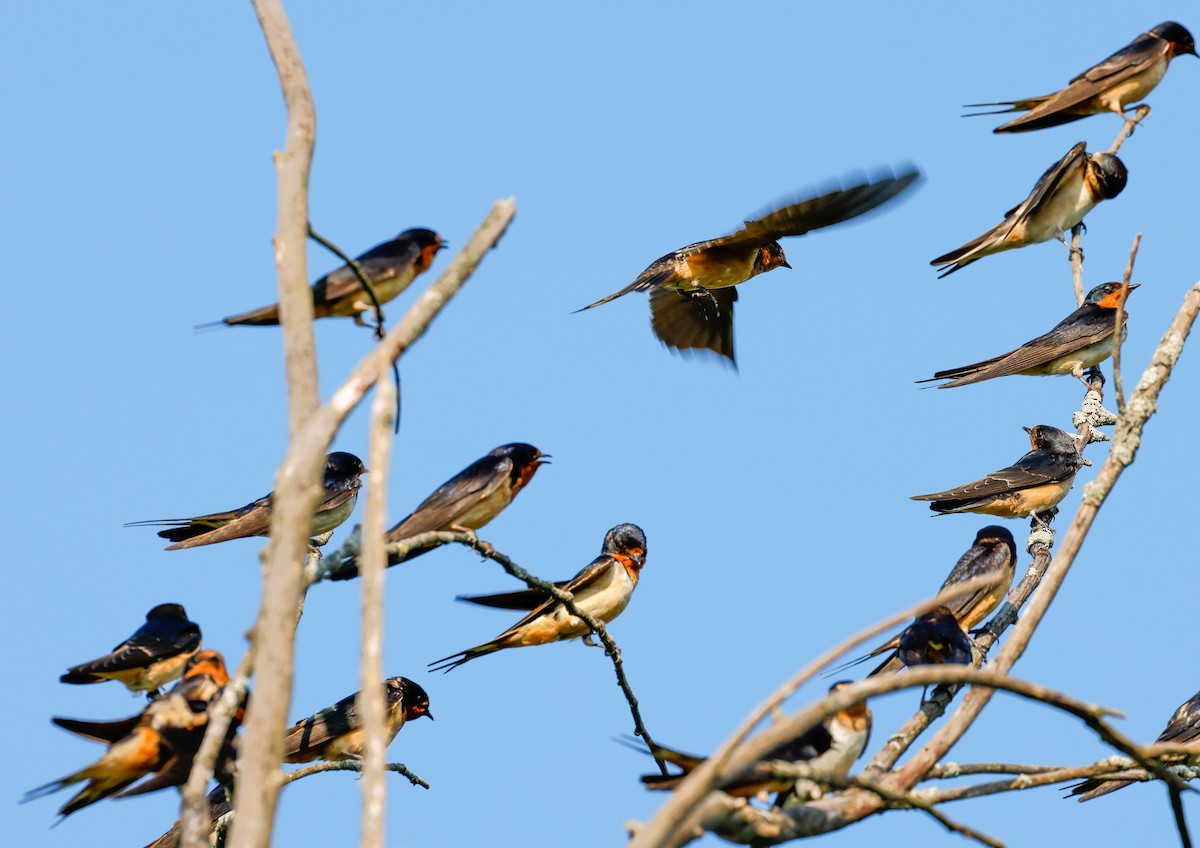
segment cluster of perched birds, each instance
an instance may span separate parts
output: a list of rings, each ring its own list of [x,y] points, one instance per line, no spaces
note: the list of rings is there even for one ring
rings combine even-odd
[[[201,631],[179,604],[165,603],[150,610],[143,625],[108,654],[68,669],[61,682],[84,685],[113,680],[149,697],[140,714],[112,721],[53,718],[60,728],[108,746],[103,756],[82,769],[30,792],[26,800],[87,782],[59,811],[63,817],[108,796],[126,797],[184,783],[207,727],[209,713],[230,679],[221,654],[201,647]],[[782,203],[730,235],[691,244],[658,258],[625,288],[583,308],[589,309],[634,291],[648,292],[654,335],[674,351],[714,356],[734,365],[733,310],[739,283],[788,264],[779,239],[839,224],[879,208],[916,183],[920,173],[911,168],[847,181],[830,191]],[[971,663],[975,647],[970,635],[1007,597],[1018,553],[1012,532],[993,524],[981,529],[941,586],[944,591],[970,582],[971,589],[932,610],[862,659],[888,655],[872,676],[927,663]],[[1098,203],[1121,194],[1128,170],[1114,153],[1089,153],[1080,141],[1038,179],[1029,195],[986,233],[931,261],[947,274],[994,253],[1066,236]],[[998,134],[1042,129],[1109,111],[1122,116],[1159,83],[1173,57],[1197,52],[1190,32],[1170,21],[1155,27],[1050,95],[992,104],[1025,113],[995,129]],[[422,555],[435,548],[407,542],[432,531],[477,531],[510,505],[549,457],[530,444],[500,445],[447,480],[386,533],[390,566]],[[914,496],[939,514],[970,512],[1011,519],[1051,516],[1085,462],[1075,436],[1046,424],[1027,428],[1032,449],[1011,465],[952,489]],[[1081,306],[1046,333],[1001,356],[933,374],[945,389],[1010,375],[1073,375],[1078,378],[1111,355],[1118,328],[1124,333],[1124,298],[1136,286],[1110,282],[1092,289]],[[445,242],[431,229],[411,229],[359,256],[357,262],[374,289],[374,299],[362,288],[355,270],[344,265],[313,283],[312,293],[316,317],[347,316],[362,324],[363,313],[397,296],[431,265]],[[646,561],[647,543],[643,529],[626,522],[606,532],[599,556],[558,588],[570,593],[578,609],[607,624],[627,607]],[[431,670],[447,671],[497,651],[588,636],[589,627],[552,595],[535,588],[460,600],[527,613],[495,638],[430,663]],[[766,759],[809,763],[811,773],[842,782],[868,742],[872,716],[866,704],[855,705],[770,753]],[[353,694],[299,722],[285,733],[285,761],[360,759],[365,741]],[[187,518],[149,521],[174,550],[269,534],[271,494],[236,509]],[[351,516],[367,468],[350,452],[329,453],[310,530],[313,537],[324,537]],[[389,743],[408,720],[431,715],[423,687],[403,676],[384,680]],[[794,779],[782,780],[764,764],[723,788],[747,797],[771,790],[780,806],[808,800]],[[1178,709],[1159,741],[1192,742],[1200,739],[1200,692]],[[654,744],[649,753],[680,767],[681,773],[641,778],[651,789],[671,789],[704,759]],[[277,325],[277,304],[224,318],[227,325]],[[244,699],[226,735],[216,771],[227,774],[236,757],[235,737]],[[1126,781],[1088,781],[1072,790],[1084,800],[1122,787]],[[328,565],[326,578],[345,581],[359,575],[353,555]]]

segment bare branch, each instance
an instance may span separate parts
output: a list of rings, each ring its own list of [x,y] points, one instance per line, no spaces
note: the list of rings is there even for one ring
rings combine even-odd
[[[385,714],[385,694],[380,684],[384,675],[382,662],[384,589],[386,559],[383,549],[383,535],[386,528],[386,497],[392,445],[392,412],[397,394],[385,370],[381,370],[376,383],[369,448],[370,466],[374,471],[367,495],[364,519],[364,551],[359,563],[362,587],[361,683],[356,706],[363,723],[364,737],[362,793],[363,802],[360,846],[364,848],[384,848],[384,814],[386,807],[385,755],[388,742]]]
[[[1085,299],[1085,292],[1083,276],[1083,253],[1080,242],[1084,224],[1080,223],[1071,228],[1071,239],[1069,257],[1072,269],[1072,275],[1077,307],[1082,305]]]
[[[282,783],[287,784],[299,779],[318,773],[340,771],[363,771],[364,767],[361,762],[354,760],[342,760],[340,761],[319,761],[289,772],[283,776]],[[384,763],[384,770],[401,774],[413,785],[429,790],[429,784],[422,778],[409,770],[402,763]]]
[[[1152,110],[1148,105],[1143,104],[1138,107],[1132,119],[1127,118],[1125,124],[1120,132],[1107,152],[1111,154],[1116,154],[1120,149],[1123,144],[1133,133],[1135,127],[1151,114]]]
[[[1121,369],[1121,354],[1124,332],[1124,308],[1128,297],[1131,278],[1142,235],[1139,231],[1135,236],[1131,249],[1129,259],[1124,273],[1119,307],[1116,311],[1114,319],[1115,325],[1112,357],[1113,367],[1114,391],[1119,414],[1124,411],[1125,399]]]
[[[303,591],[302,570],[324,451],[286,461],[277,475],[261,603],[251,650],[255,652],[257,696],[248,709],[240,750],[239,777],[233,806],[243,812],[233,825],[229,836],[231,848],[268,848],[279,788],[278,767],[282,754],[283,730],[290,705],[296,612]],[[275,251],[280,285],[280,321],[282,326],[289,402],[289,433],[295,440],[319,405],[312,305],[305,254],[308,212],[308,179],[315,136],[315,110],[304,66],[280,0],[254,0],[254,6],[278,73],[287,108],[288,126],[284,151],[275,155],[280,185]]]
[[[851,779],[850,784],[866,790],[880,797],[893,809],[911,808],[925,812],[949,830],[993,848],[1005,848],[1004,843],[994,838],[951,819],[930,803],[910,793],[900,793],[867,778],[860,776]]]

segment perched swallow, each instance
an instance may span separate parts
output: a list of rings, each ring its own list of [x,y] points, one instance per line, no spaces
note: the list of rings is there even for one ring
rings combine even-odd
[[[746,221],[743,228],[727,236],[688,245],[656,260],[625,288],[576,311],[584,311],[634,291],[649,291],[653,331],[664,345],[679,351],[708,349],[734,364],[733,327],[733,305],[738,297],[734,286],[779,267],[791,268],[777,239],[803,234],[857,217],[892,199],[918,178],[919,172],[909,169],[896,177],[889,168],[869,180],[865,179],[815,197],[795,200],[771,210],[757,220]]]
[[[861,756],[869,740],[872,718],[871,712],[864,702],[842,711],[795,739],[787,741],[768,753],[745,774],[720,787],[723,792],[736,797],[753,797],[764,791],[780,793],[775,805],[784,806],[796,780],[773,775],[769,766],[770,761],[808,762],[816,781],[822,777],[839,782],[845,780],[854,762]],[[657,758],[678,766],[683,773],[675,775],[647,774],[639,778],[648,790],[665,791],[674,790],[690,772],[704,762],[705,758],[690,755],[656,744],[649,752]],[[843,681],[833,684],[829,691],[834,692],[850,682]]]
[[[1177,708],[1166,727],[1156,740],[1156,743],[1166,743],[1196,747],[1200,756],[1200,691]],[[1071,787],[1068,797],[1077,796],[1081,803],[1123,788],[1137,781],[1125,780],[1099,780],[1094,779],[1084,781]],[[1196,762],[1196,755],[1190,757],[1183,755],[1169,755],[1162,758],[1164,763]]]
[[[646,538],[641,528],[632,524],[620,524],[609,530],[604,539],[602,553],[561,588],[572,593],[577,608],[607,624],[616,618],[627,606],[637,585],[646,557]],[[544,598],[529,614],[491,641],[430,663],[430,671],[442,670],[446,672],[471,660],[503,649],[545,644],[586,636],[590,629],[554,598]]]
[[[201,651],[188,661],[183,678],[169,693],[151,701],[138,716],[114,722],[91,722],[55,718],[55,723],[84,737],[109,744],[109,749],[99,760],[81,770],[26,793],[25,802],[86,780],[88,784],[58,811],[63,817],[108,796],[126,797],[184,783],[207,726],[208,705],[221,691],[212,675],[222,678],[221,685],[228,680],[223,661],[216,651]],[[128,789],[143,777],[147,780]]]
[[[548,457],[534,446],[522,443],[511,443],[496,448],[458,473],[425,499],[413,512],[389,530],[384,537],[386,543],[393,543],[425,532],[449,530],[458,531],[481,529],[505,509],[532,478],[540,466],[548,463]],[[338,565],[327,577],[331,580],[345,580],[359,576],[356,558],[350,558]],[[388,556],[389,566],[428,552],[433,548],[418,548],[403,556],[397,554]]]
[[[175,543],[165,548],[167,551],[213,544],[233,539],[269,535],[272,493],[235,510],[190,518],[153,520],[133,522],[124,526],[169,526],[167,530],[159,531],[157,535]],[[368,472],[359,458],[347,452],[335,452],[328,455],[323,478],[323,495],[314,513],[310,535],[315,537],[335,529],[352,514],[361,484],[359,477]]]
[[[180,675],[187,660],[195,654],[201,643],[200,626],[189,620],[182,605],[169,603],[156,606],[146,614],[146,623],[137,629],[132,636],[116,646],[108,655],[70,668],[60,678],[61,683],[88,684],[117,679],[132,692],[143,691],[153,693]]]
[[[1182,54],[1196,55],[1194,39],[1187,29],[1175,22],[1165,22],[1142,34],[1125,47],[1073,78],[1066,88],[1052,94],[1019,100],[977,104],[969,104],[967,108],[1005,106],[1010,108],[972,114],[968,117],[1023,111],[1028,112],[994,129],[995,133],[1023,132],[1061,125],[1092,115],[1112,111],[1126,120],[1125,110],[1149,94],[1161,81],[1171,60]]]
[[[79,720],[56,717],[52,719],[55,724],[85,738],[110,745],[109,751],[96,763],[65,778],[31,791],[26,800],[41,796],[86,779],[90,783],[59,811],[64,816],[107,796],[128,797],[184,784],[207,728],[208,708],[221,693],[229,678],[222,656],[215,650],[198,651],[186,664],[182,679],[165,695],[151,701],[140,715],[109,722]],[[234,758],[233,742],[243,713],[240,709],[233,717],[217,761],[217,770],[226,770]]]
[[[929,508],[939,514],[971,512],[1007,518],[1025,518],[1047,512],[1058,504],[1071,489],[1076,472],[1089,462],[1080,456],[1075,436],[1048,425],[1038,425],[1032,428],[1023,428],[1029,433],[1032,449],[1011,466],[991,473],[983,478],[946,491],[914,496],[910,499],[932,501]]]
[[[931,655],[936,650],[925,636],[938,633],[945,617],[933,615],[939,610],[952,617],[960,634],[941,634],[940,641],[950,646],[951,653],[958,652],[966,645],[966,661],[970,662],[970,642],[965,637],[993,612],[1005,598],[1014,577],[1017,554],[1014,537],[1006,528],[992,524],[979,530],[971,547],[960,557],[939,590],[939,594],[958,585],[984,577],[992,578],[988,584],[947,601],[944,605],[917,619],[903,632],[870,652],[835,669],[840,671],[887,652],[893,652],[891,656],[867,676],[897,672],[904,666],[934,662],[959,662],[954,659],[921,661],[920,652],[924,650]]]
[[[1005,354],[973,364],[941,371],[920,383],[943,379],[951,380],[937,387],[944,389],[1015,374],[1038,376],[1071,374],[1085,383],[1084,371],[1109,358],[1114,346],[1116,312],[1123,307],[1122,283],[1111,282],[1092,288],[1082,305],[1048,332]],[[1127,321],[1128,313],[1121,311],[1122,326]],[[1128,292],[1138,288],[1138,284],[1130,284]]]
[[[209,807],[210,837],[219,819],[232,809],[230,802],[223,786],[217,786],[206,796]],[[182,834],[181,822],[177,819],[169,830],[144,848],[179,848]]]
[[[415,278],[431,266],[437,253],[446,244],[437,233],[427,229],[416,228],[404,231],[393,240],[377,245],[356,258],[365,276],[371,283],[380,304],[386,303],[405,291]],[[356,324],[363,325],[362,313],[373,310],[372,302],[350,265],[343,265],[313,283],[314,317],[346,316],[353,317]],[[248,312],[223,318],[220,323],[228,325],[277,325],[279,321],[278,303]]]
[[[1126,187],[1128,171],[1118,156],[1106,152],[1087,154],[1085,142],[1079,142],[1041,176],[1026,199],[1006,213],[1001,223],[964,245],[931,261],[932,266],[951,265],[938,276],[944,277],[985,256],[1056,238],[1065,242],[1064,234],[1081,221],[1102,200],[1115,198]]]
[[[318,760],[342,760],[361,759],[366,744],[361,720],[357,712],[356,693],[297,723],[287,731],[284,742],[284,761],[291,763],[300,763]],[[385,680],[387,743],[391,742],[407,721],[425,716],[433,720],[427,694],[419,685],[403,677],[393,677]]]
[[[217,651],[209,649],[196,652],[185,662],[181,678],[168,693],[192,702],[210,702],[218,696],[229,681],[229,677],[222,655]],[[93,721],[53,716],[52,723],[81,737],[98,742],[111,745],[132,733],[141,720],[142,713],[128,718],[109,721]]]

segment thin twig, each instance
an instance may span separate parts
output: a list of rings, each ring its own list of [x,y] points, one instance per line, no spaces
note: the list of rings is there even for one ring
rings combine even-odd
[[[900,793],[867,778],[861,776],[850,779],[849,783],[877,795],[893,808],[912,808],[923,812],[932,817],[950,831],[958,833],[992,848],[1005,848],[1004,843],[990,836],[951,819],[930,803],[910,793]]]
[[[366,275],[357,259],[351,258],[337,246],[317,233],[309,221],[307,227],[308,236],[338,257],[351,269],[360,285],[371,300],[376,320],[373,330],[376,341],[382,341],[385,336],[384,317],[381,304],[371,282]],[[401,380],[398,364],[393,360],[391,368],[396,393],[394,433],[398,433],[401,419]]]
[[[363,764],[356,760],[344,760],[340,761],[319,761],[289,772],[284,775],[281,782],[285,785],[299,779],[318,773],[340,771],[363,771]],[[405,777],[413,785],[427,789],[431,786],[424,779],[412,772],[404,765],[400,763],[384,763],[384,770],[398,773]]]
[[[1129,258],[1123,277],[1121,295],[1114,319],[1115,325],[1112,357],[1113,365],[1113,376],[1115,397],[1119,414],[1124,411],[1125,401],[1121,368],[1121,353],[1124,334],[1125,314],[1125,305],[1128,297],[1131,278],[1142,235],[1141,231],[1135,235]]]
[[[337,246],[317,233],[310,222],[307,222],[307,235],[342,260],[344,264],[350,268],[360,285],[371,300],[376,320],[373,330],[376,340],[382,340],[385,334],[384,321],[381,304],[371,282],[356,259],[350,257]]]
[[[1085,293],[1083,275],[1083,252],[1081,246],[1081,235],[1084,225],[1080,223],[1071,228],[1071,241],[1069,253],[1069,257],[1072,269],[1072,276],[1077,306],[1082,306],[1085,299]]]
[[[386,498],[392,447],[392,413],[395,389],[382,369],[377,382],[371,412],[369,455],[372,479],[367,495],[364,519],[364,550],[359,562],[362,587],[361,686],[355,703],[363,724],[364,738],[362,791],[361,848],[384,848],[384,815],[386,808],[385,754],[388,742],[385,713],[385,694],[379,682],[383,679],[384,589],[386,559],[383,549],[383,536],[386,526]]]
[[[1148,105],[1143,104],[1138,107],[1132,119],[1127,118],[1124,126],[1117,136],[1112,145],[1107,152],[1111,154],[1116,154],[1124,143],[1132,134],[1135,127],[1151,114],[1152,110]]]
[[[1192,848],[1192,843],[1186,823],[1185,815],[1182,803],[1181,790],[1177,785],[1169,785],[1168,788],[1171,807],[1174,815],[1174,819],[1181,842],[1182,848]]]
[[[210,817],[210,801],[206,795],[208,784],[214,773],[216,760],[223,745],[233,716],[243,701],[249,677],[253,671],[253,651],[246,650],[234,674],[214,704],[209,707],[205,734],[186,782],[181,791],[182,798],[180,811],[181,841],[182,848],[209,848]]]

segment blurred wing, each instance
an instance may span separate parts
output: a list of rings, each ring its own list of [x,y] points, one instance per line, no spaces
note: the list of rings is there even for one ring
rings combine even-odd
[[[733,341],[733,305],[737,298],[737,290],[732,287],[714,289],[691,296],[658,285],[650,290],[649,298],[652,315],[652,329],[659,340],[669,347],[680,351],[707,350],[725,358],[732,365],[736,366]]]
[[[799,235],[846,221],[871,211],[895,197],[913,183],[920,176],[916,169],[906,170],[897,176],[889,168],[874,176],[816,196],[788,202],[769,211],[757,219],[748,221],[742,229],[728,236],[691,246],[700,249],[716,245],[762,245],[780,238]]]

